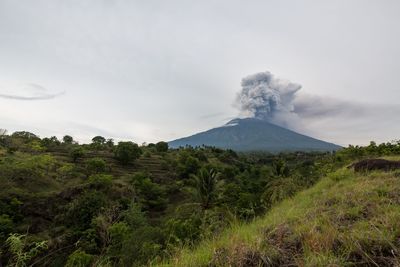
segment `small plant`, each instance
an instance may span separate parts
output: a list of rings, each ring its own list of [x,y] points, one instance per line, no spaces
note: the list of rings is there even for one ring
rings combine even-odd
[[[65,266],[68,267],[83,267],[90,266],[93,261],[94,257],[92,255],[88,254],[81,250],[75,250],[68,258],[68,260]]]
[[[34,242],[30,244],[27,243],[27,235],[23,235],[14,233],[9,236],[6,241],[6,245],[8,246],[8,249],[12,256],[8,265],[11,266],[20,267],[27,266],[29,261],[40,253],[48,248],[47,241]]]

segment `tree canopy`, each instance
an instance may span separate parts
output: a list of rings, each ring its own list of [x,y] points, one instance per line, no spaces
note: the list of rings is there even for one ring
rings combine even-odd
[[[126,165],[130,164],[131,163],[138,158],[139,158],[142,153],[142,152],[138,145],[137,144],[130,141],[126,142],[119,142],[115,149],[114,154],[115,152],[115,157],[121,164]]]

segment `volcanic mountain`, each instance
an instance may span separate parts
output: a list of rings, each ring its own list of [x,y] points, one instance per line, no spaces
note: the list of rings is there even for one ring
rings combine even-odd
[[[214,128],[204,132],[198,133],[188,137],[182,138],[169,142],[170,147],[175,148],[189,146],[195,147],[198,146],[211,146],[239,151],[264,151],[273,152],[296,151],[332,151],[340,149],[340,146],[303,135],[260,119],[250,118],[244,119],[235,119],[220,127]]]

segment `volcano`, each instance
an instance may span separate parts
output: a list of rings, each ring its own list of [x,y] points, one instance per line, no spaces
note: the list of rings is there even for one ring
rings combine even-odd
[[[334,151],[340,149],[340,146],[310,137],[273,124],[263,120],[252,118],[246,118],[244,119],[235,119],[220,127],[214,128],[204,132],[198,133],[188,137],[182,138],[169,142],[170,148],[176,148],[188,146],[196,147],[197,146],[211,146],[226,149],[231,149],[237,151],[264,151],[276,153],[276,152],[305,151]]]

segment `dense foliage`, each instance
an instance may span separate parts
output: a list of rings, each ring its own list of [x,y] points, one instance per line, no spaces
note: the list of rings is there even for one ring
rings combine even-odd
[[[239,154],[233,151],[209,147],[169,149],[166,142],[139,146],[132,142],[119,142],[116,146],[112,140],[99,136],[94,137],[91,144],[78,145],[68,134],[60,142],[56,137],[42,138],[27,132],[18,132],[8,136],[4,131],[0,138],[0,236],[1,252],[0,265],[12,265],[19,261],[18,266],[33,264],[51,266],[141,266],[168,258],[183,246],[192,247],[202,240],[219,234],[233,223],[250,221],[268,211],[274,204],[292,196],[298,191],[312,186],[325,174],[355,159],[372,155],[400,154],[400,143],[375,144],[365,147],[349,147],[334,153],[294,153],[274,155],[265,153],[255,153]]]

